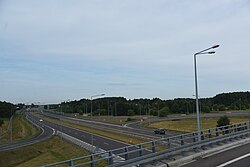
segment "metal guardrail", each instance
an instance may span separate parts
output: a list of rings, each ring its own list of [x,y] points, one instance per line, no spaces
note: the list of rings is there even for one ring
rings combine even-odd
[[[76,138],[66,134],[62,132],[57,130],[56,132],[56,136],[57,135],[64,139],[65,140],[70,142],[80,147],[85,149],[86,150],[92,153],[95,153],[96,148],[97,149],[94,145],[93,147],[92,145],[80,140]]]
[[[106,151],[95,146],[92,146],[92,145],[80,140],[76,138],[59,131],[56,131],[56,135],[60,136],[61,137],[65,140],[70,142],[82,148],[83,148],[88,151],[95,154],[103,153]],[[114,154],[111,156],[115,157],[113,159],[113,161],[117,163],[118,162],[123,162],[124,160],[125,159]],[[100,155],[104,158],[109,156],[108,152],[107,154],[102,154]]]
[[[247,122],[236,124],[204,130],[200,132],[201,137],[201,141],[198,141],[198,132],[194,132],[173,136],[139,144],[129,146],[112,150],[100,152],[85,156],[64,161],[46,165],[42,166],[45,167],[56,166],[64,164],[68,164],[68,166],[76,167],[81,166],[89,166],[93,167],[99,162],[103,161],[107,161],[110,167],[121,166],[131,166],[150,162],[159,158],[165,157],[179,152],[201,147],[207,145],[225,140],[243,136],[250,136],[250,121]],[[124,161],[120,162],[114,162],[115,155],[124,158]]]

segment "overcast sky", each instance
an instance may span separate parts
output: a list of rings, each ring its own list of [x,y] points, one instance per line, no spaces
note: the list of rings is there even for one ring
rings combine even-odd
[[[68,100],[77,100],[83,98],[88,98],[92,95],[104,93],[108,96],[122,96],[130,99],[139,98],[151,98],[158,97],[162,99],[171,99],[181,97],[188,97],[193,98],[194,92],[194,65],[193,54],[216,44],[221,46],[215,50],[216,54],[199,56],[197,60],[199,91],[200,97],[211,97],[221,92],[249,91],[250,81],[250,57],[250,0],[209,0],[205,1],[195,0],[79,0],[0,0],[0,100],[4,101],[28,103],[53,103]]]

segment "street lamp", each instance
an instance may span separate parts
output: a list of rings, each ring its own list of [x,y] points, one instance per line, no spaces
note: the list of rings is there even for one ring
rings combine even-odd
[[[106,95],[104,94],[98,94],[96,95],[92,95],[91,98],[91,121],[92,119],[92,115],[93,117],[92,110],[92,101],[94,97],[98,97]],[[91,133],[91,144],[93,147],[93,133]]]
[[[198,137],[198,141],[201,141],[201,134],[200,119],[199,103],[198,98],[198,89],[197,78],[197,74],[196,59],[197,55],[208,54],[213,54],[216,52],[214,51],[207,51],[213,49],[220,47],[218,46],[220,45],[215,45],[211,47],[198,52],[194,54],[194,62],[195,78],[195,90],[196,102],[196,106],[197,122]]]
[[[63,130],[62,123],[63,125],[62,120],[62,118],[64,114],[63,113],[63,102],[64,102],[65,105],[66,103],[70,102],[70,99],[67,100],[60,103],[62,104],[60,106],[59,104],[60,110],[60,129],[61,133],[60,131],[61,135],[61,139],[62,141]]]
[[[62,102],[61,105],[59,103],[60,113],[60,118],[59,116],[60,122],[60,137],[62,141]]]

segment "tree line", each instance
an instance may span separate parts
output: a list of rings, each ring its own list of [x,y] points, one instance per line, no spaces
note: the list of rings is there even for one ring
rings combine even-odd
[[[7,102],[3,101],[5,102],[1,102],[0,100],[0,118],[10,118],[12,114],[14,114],[16,110],[16,106],[14,104]]]
[[[163,100],[158,98],[148,99],[143,98],[130,100],[123,97],[105,97],[92,100],[86,99],[77,100],[68,102],[63,102],[59,105],[55,105],[54,108],[56,108],[58,112],[71,113],[87,114],[91,112],[91,102],[92,104],[92,111],[93,115],[103,115],[122,116],[145,115],[150,115],[164,117],[171,113],[172,114],[188,114],[196,112],[196,104],[195,99],[191,98],[178,98],[171,100]],[[245,110],[250,109],[250,92],[235,92],[231,93],[225,93],[219,94],[211,98],[203,98],[199,99],[199,105],[201,112],[206,113],[213,111],[239,110]]]
[[[105,98],[92,99],[92,111],[93,115],[103,115],[122,116],[145,115],[150,115],[164,117],[170,114],[188,114],[196,112],[195,105],[195,98],[178,98],[171,100],[163,100],[158,98],[148,99],[143,98],[130,100],[123,97],[103,97]],[[225,93],[219,94],[211,98],[201,98],[199,101],[199,106],[202,113],[208,113],[214,111],[239,110],[246,110],[250,109],[250,92],[239,92]],[[69,113],[89,114],[91,111],[91,99],[82,99],[68,102],[64,102],[59,104],[50,105],[50,109],[52,108],[58,112]],[[15,105],[11,103],[3,101],[2,103],[0,100],[0,118],[10,118],[12,113],[13,115],[18,108],[20,109],[24,107],[24,104],[17,104]],[[44,107],[47,109],[47,106]]]

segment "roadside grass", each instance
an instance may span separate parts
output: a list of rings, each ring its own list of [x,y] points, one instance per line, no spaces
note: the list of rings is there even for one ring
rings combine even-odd
[[[64,141],[60,140],[60,138],[58,137],[53,137],[52,139],[35,144],[21,148],[16,149],[3,152],[0,152],[0,166],[3,167],[10,167],[14,166],[19,167],[34,167],[56,162],[63,161],[69,159],[87,155],[91,154],[85,150],[81,148]],[[100,163],[96,166],[104,166],[108,163],[104,161]]]
[[[94,116],[91,118],[95,121],[107,123],[119,125],[123,125],[130,122],[142,119],[144,117],[142,116]],[[88,117],[80,116],[78,113],[72,114],[67,113],[67,114],[64,115],[66,116],[82,119],[90,120],[90,117]],[[128,118],[132,120],[128,121]]]
[[[210,111],[210,113],[221,113],[219,114],[224,113],[246,113],[250,112],[250,110],[248,109],[244,110],[233,110],[219,111]]]
[[[165,121],[150,123],[152,124],[146,124],[142,126],[147,126],[151,128],[163,128],[167,130],[173,131],[186,132],[192,132],[197,130],[197,126],[196,119],[191,118],[189,119],[177,119]],[[219,118],[217,117],[214,117],[210,118],[201,118],[201,125],[202,129],[216,128],[217,122]],[[233,124],[243,122],[250,121],[250,117],[243,117],[239,116],[241,117],[229,117],[230,121],[230,124]]]
[[[119,125],[123,125],[129,122],[131,121],[127,121],[128,119],[129,118],[133,119],[134,120],[138,120],[132,117],[100,117],[95,116],[94,118],[93,116],[93,120],[101,122],[114,124]]]
[[[1,118],[4,122],[2,126],[0,128],[0,145],[3,144],[4,144],[10,139],[6,136],[8,136],[7,130],[8,130],[9,119],[5,118]]]
[[[27,121],[22,114],[16,114],[13,119],[13,141],[25,140],[30,138],[37,134],[39,131],[36,127],[27,122]]]
[[[152,119],[156,118],[153,116],[149,116],[144,115],[140,116],[116,116],[112,117],[106,116],[95,116],[94,115],[93,120],[100,122],[111,123],[111,124],[124,125],[128,123],[135,122],[133,121],[138,121],[148,119]]]
[[[93,128],[95,127],[91,128],[83,125],[84,124],[71,123],[63,121],[59,121],[55,119],[49,118],[43,115],[38,114],[34,114],[37,116],[45,120],[56,123],[60,125],[60,124],[74,128],[98,135],[103,136],[117,140],[130,144],[137,144],[142,143],[147,141],[145,140],[131,136],[122,135],[114,133],[107,131],[104,130],[106,129],[101,130]]]
[[[39,131],[40,130],[33,126],[29,123],[27,121],[22,114],[18,114],[18,113],[13,116],[13,120],[12,129],[13,127],[12,136],[12,142],[16,142],[21,140],[25,140],[30,138],[37,134],[38,134]],[[7,132],[9,121],[9,119],[4,119],[4,123],[3,128],[7,133],[4,134],[0,139],[0,144],[4,144],[8,142],[10,142],[10,132]]]

